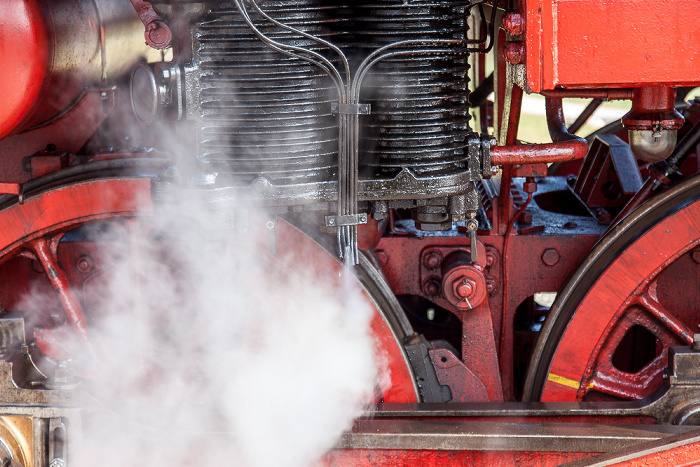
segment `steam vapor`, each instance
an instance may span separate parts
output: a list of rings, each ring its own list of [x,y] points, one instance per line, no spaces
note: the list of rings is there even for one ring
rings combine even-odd
[[[182,465],[313,466],[334,444],[342,433],[365,410],[377,383],[374,345],[368,329],[372,311],[352,282],[321,276],[310,268],[314,258],[307,258],[306,264],[287,264],[245,233],[213,231],[208,225],[209,217],[203,204],[191,199],[186,204],[156,211],[153,229],[146,235],[133,235],[129,245],[114,241],[113,263],[104,270],[100,302],[92,306],[92,336],[100,361],[77,361],[75,365],[90,376],[82,389],[95,398],[83,421],[84,438],[79,449],[81,465],[149,466]]]

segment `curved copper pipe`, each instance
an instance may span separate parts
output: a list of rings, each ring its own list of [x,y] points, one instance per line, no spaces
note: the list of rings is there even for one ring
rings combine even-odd
[[[584,158],[588,151],[588,144],[584,139],[568,132],[564,120],[561,98],[546,98],[546,110],[548,127],[553,143],[493,147],[490,152],[492,165],[505,165],[564,162]]]

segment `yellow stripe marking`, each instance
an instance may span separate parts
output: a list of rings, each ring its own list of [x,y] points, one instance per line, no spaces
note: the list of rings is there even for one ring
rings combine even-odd
[[[550,381],[578,390],[581,384],[577,381],[551,373],[549,373],[547,379]]]

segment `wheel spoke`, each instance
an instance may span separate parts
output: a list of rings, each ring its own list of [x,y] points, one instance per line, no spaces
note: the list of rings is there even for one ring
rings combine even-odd
[[[35,255],[42,266],[62,305],[68,320],[82,341],[91,349],[88,328],[84,311],[79,299],[73,290],[69,279],[65,272],[59,267],[57,260],[57,249],[62,233],[49,239],[43,237],[30,242],[29,247]]]
[[[662,325],[674,336],[679,340],[678,344],[690,345],[693,340],[692,333],[686,325],[679,320],[662,305],[659,302],[656,296],[656,281],[649,288],[646,293],[640,295],[637,299],[638,303],[644,311],[658,323]]]
[[[601,363],[596,370],[594,375],[588,381],[583,390],[587,392],[592,390],[624,399],[636,400],[645,397],[648,391],[648,387],[651,383],[663,369],[665,365],[661,358],[657,358],[640,372],[632,374],[621,371],[614,367],[611,362],[605,363]]]
[[[667,363],[668,348],[682,343],[683,335],[689,332],[685,326],[670,315],[653,296],[653,288],[651,293],[647,293],[630,300],[627,308],[611,321],[605,333],[606,337],[595,357],[589,365],[588,376],[579,390],[578,398],[582,399],[590,390],[626,399],[639,399],[648,395],[649,388],[658,386],[663,371]],[[657,355],[636,372],[624,371],[616,367],[613,361],[614,357],[626,334],[635,326],[643,327],[657,339]]]

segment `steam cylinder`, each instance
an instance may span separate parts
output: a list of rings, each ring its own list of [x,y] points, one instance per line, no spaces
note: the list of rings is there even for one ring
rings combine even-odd
[[[298,186],[308,191],[306,199],[319,199],[313,184],[337,179],[338,135],[338,116],[331,113],[331,104],[339,100],[335,87],[324,71],[300,59],[286,56],[269,48],[253,34],[233,4],[212,4],[193,33],[193,55],[198,84],[187,88],[198,93],[188,111],[198,114],[197,158],[203,171],[217,174],[217,184],[245,186],[261,176],[274,185]],[[466,138],[470,131],[468,123],[467,54],[463,43],[415,46],[419,48],[432,47],[433,53],[387,58],[373,67],[364,80],[359,102],[371,104],[371,115],[360,117],[360,180],[391,179],[406,168],[420,177],[436,177],[464,172],[466,168]],[[466,28],[465,2],[425,1],[414,4],[400,0],[376,0],[372,2],[344,2],[336,0],[265,0],[257,3],[272,18],[337,45],[348,57],[353,74],[363,59],[382,46],[405,40],[464,39]],[[273,40],[322,53],[339,66],[338,58],[324,46],[278,27],[263,19],[249,6],[249,11],[257,28]],[[385,199],[391,199],[393,193],[385,192]]]
[[[129,0],[0,0],[0,96],[0,138],[14,134],[49,121],[70,107],[87,87],[98,88],[113,83],[114,79],[127,74],[135,63],[154,53],[144,44],[143,26]]]

